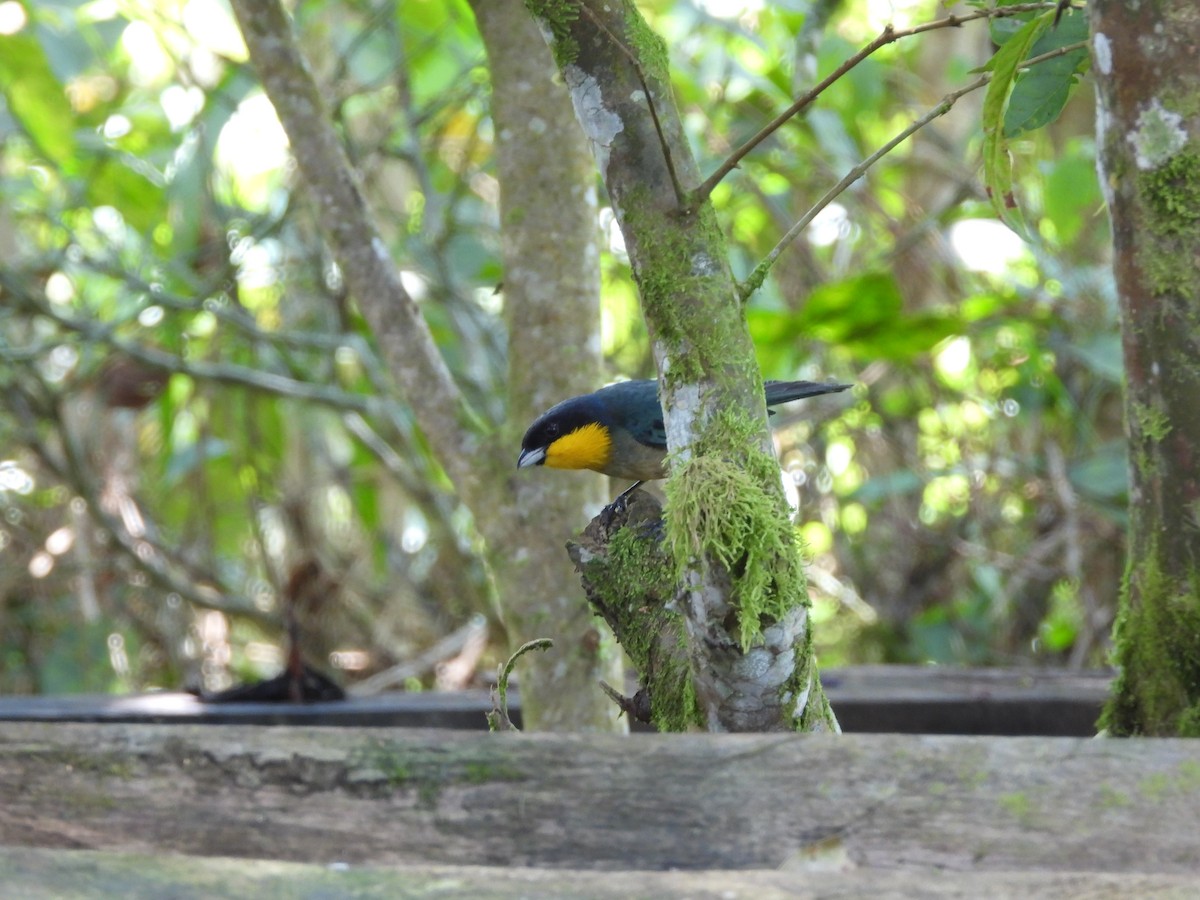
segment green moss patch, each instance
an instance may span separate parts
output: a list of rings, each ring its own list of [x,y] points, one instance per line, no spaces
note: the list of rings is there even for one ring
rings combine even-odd
[[[766,492],[761,479],[717,455],[694,456],[673,473],[667,487],[668,507],[668,540],[678,567],[677,578],[681,580],[695,559],[707,557],[728,570],[732,580],[732,598],[736,619],[736,637],[744,653],[754,642],[765,626],[779,620],[796,604],[804,602],[804,577],[791,523],[779,508],[779,499]]]

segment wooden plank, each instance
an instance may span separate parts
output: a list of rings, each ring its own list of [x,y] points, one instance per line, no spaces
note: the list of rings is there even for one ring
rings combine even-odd
[[[155,692],[123,696],[87,694],[83,695],[23,696],[0,697],[0,721],[84,722],[181,724],[308,725],[351,727],[389,727],[487,729],[486,714],[491,708],[490,695],[484,690],[451,692],[388,693],[374,697],[350,698],[342,702],[317,702],[305,704],[255,703],[206,704],[191,694],[176,692]]]
[[[880,735],[489,735],[450,731],[20,723],[8,723],[0,734],[0,845],[264,858],[323,863],[418,865],[436,863],[607,869],[773,868],[816,856],[860,867],[999,871],[1200,873],[1200,743],[1181,740],[1101,740]]]
[[[575,898],[579,900],[627,900],[631,897],[686,898],[693,900],[768,900],[871,896],[872,900],[1021,897],[1025,900],[1127,900],[1189,900],[1200,895],[1200,876],[1123,873],[982,872],[845,870],[614,872],[470,866],[328,866],[255,860],[0,848],[0,880],[7,896],[31,900],[91,900],[99,896],[138,900],[190,897],[272,900],[382,898],[392,900],[538,898]]]
[[[822,673],[822,683],[845,732],[1005,735],[1088,736],[1095,734],[1095,725],[1109,691],[1113,675],[1107,671],[1077,672],[1043,669],[967,669],[951,666],[853,666]]]
[[[1079,736],[1091,736],[1112,677],[1108,672],[1072,673],[1050,670],[1013,670],[912,666],[866,666],[824,671],[821,678],[844,731],[857,732]],[[165,692],[119,697],[103,695],[0,697],[0,721],[83,721],[285,725],[289,724],[334,725],[349,727],[402,727],[486,729],[485,713],[491,708],[488,692],[479,690],[449,693],[394,693],[348,700],[343,703],[284,704],[206,704],[189,694]],[[520,723],[520,692],[514,692],[510,707]]]

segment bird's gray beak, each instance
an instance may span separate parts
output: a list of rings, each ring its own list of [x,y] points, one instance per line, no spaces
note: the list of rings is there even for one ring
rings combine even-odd
[[[546,456],[546,452],[544,448],[533,448],[522,451],[518,459],[517,468],[524,468],[543,464]]]

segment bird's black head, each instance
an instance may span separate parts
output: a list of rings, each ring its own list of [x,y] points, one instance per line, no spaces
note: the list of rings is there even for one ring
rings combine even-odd
[[[528,429],[522,440],[522,451],[518,460],[518,468],[541,465],[558,468],[602,470],[607,463],[611,452],[612,437],[602,403],[590,394],[562,402],[538,417]]]

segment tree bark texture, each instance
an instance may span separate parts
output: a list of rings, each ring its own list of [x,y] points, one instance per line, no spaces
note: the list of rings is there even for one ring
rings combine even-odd
[[[1114,734],[1200,735],[1200,402],[1200,155],[1200,72],[1195,64],[1200,48],[1200,8],[1191,0],[1136,4],[1118,0],[1095,0],[1091,5],[1093,67],[1098,93],[1098,137],[1101,181],[1106,194],[1113,228],[1114,268],[1120,303],[1127,390],[1126,413],[1130,447],[1130,555],[1115,636],[1117,660],[1122,671],[1103,721]]]
[[[548,38],[605,182],[639,288],[659,373],[667,444],[673,460],[667,491],[666,539],[684,588],[680,607],[686,627],[695,695],[707,726],[717,731],[836,728],[813,667],[803,576],[768,431],[761,377],[727,258],[725,241],[709,202],[693,204],[689,196],[700,180],[670,89],[665,42],[648,27],[631,0],[525,0]]]
[[[969,872],[1021,871],[1197,874],[1200,870],[1196,831],[1200,776],[1200,742],[1177,740],[1013,739],[886,735],[486,735],[444,731],[223,726],[7,723],[0,737],[0,845],[239,857],[351,865],[462,864],[605,870],[788,868],[806,859],[827,859],[845,868]]]
[[[591,611],[561,549],[564,541],[602,502],[604,484],[598,474],[514,470],[523,427],[556,402],[597,388],[600,375],[599,265],[596,181],[589,151],[548,49],[520,0],[475,0],[473,7],[489,58],[504,264],[503,286],[509,338],[509,421],[498,476],[511,484],[514,501],[505,527],[493,536],[492,557],[504,618],[513,649],[532,638],[550,637],[555,645],[547,651],[525,654],[520,665],[524,725],[535,730],[623,730],[626,722],[597,686],[599,681],[622,682],[622,659],[607,628]]]

